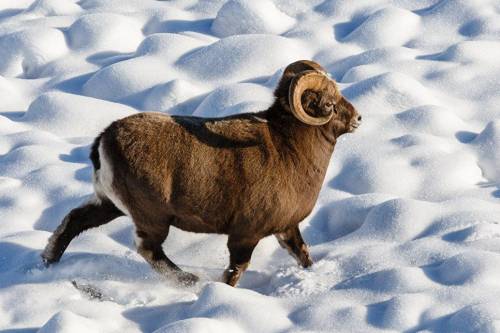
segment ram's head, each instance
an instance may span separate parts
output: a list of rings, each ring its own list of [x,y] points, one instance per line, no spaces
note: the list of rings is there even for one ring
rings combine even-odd
[[[338,135],[348,132],[352,132],[360,125],[361,117],[351,103],[342,96],[335,81],[330,78],[323,67],[313,61],[302,60],[291,64],[286,68],[278,86],[275,92],[276,97],[285,109],[290,111],[299,121],[312,126],[333,125],[335,133]]]

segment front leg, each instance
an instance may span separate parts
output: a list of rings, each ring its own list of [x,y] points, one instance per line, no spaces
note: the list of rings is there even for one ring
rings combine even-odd
[[[310,267],[313,263],[313,262],[310,256],[308,248],[303,239],[298,226],[296,226],[291,228],[284,232],[276,234],[275,235],[280,245],[289,252],[290,255],[296,259],[298,264],[305,268]]]
[[[249,264],[251,257],[253,251],[260,239],[244,239],[230,235],[228,239],[228,247],[230,254],[230,263],[229,267],[225,271],[223,277],[223,281],[228,284],[234,287],[238,282],[241,277],[242,273],[246,270]]]

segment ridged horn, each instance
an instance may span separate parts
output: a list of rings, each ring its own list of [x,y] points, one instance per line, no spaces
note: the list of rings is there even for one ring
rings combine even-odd
[[[324,73],[326,74],[326,70],[319,64],[313,61],[309,60],[299,60],[288,65],[285,69],[283,76],[295,76],[295,75],[308,70],[313,70]]]
[[[308,125],[319,126],[325,124],[330,121],[333,116],[333,111],[328,115],[320,117],[314,117],[306,113],[302,106],[301,96],[306,90],[323,91],[332,87],[336,90],[335,83],[324,74],[315,70],[308,70],[296,75],[291,82],[289,90],[289,103],[291,111],[298,120]]]

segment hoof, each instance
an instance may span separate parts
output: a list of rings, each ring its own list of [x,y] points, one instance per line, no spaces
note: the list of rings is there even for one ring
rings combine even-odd
[[[313,264],[313,262],[309,255],[308,256],[302,259],[300,263],[300,265],[304,268],[308,268],[312,266]]]
[[[195,275],[191,273],[187,272],[177,272],[176,275],[177,281],[181,284],[189,287],[195,285],[199,280],[199,278]]]
[[[222,280],[223,282],[233,287],[235,287],[237,284],[240,278],[241,274],[240,272],[236,270],[226,269],[227,270],[223,273]]]
[[[40,255],[42,259],[42,261],[45,267],[48,267],[53,264],[58,262],[59,261],[61,256],[54,253],[54,251],[50,249],[48,245]]]
[[[57,260],[52,259],[48,257],[44,256],[44,254],[41,255],[43,265],[47,268],[53,264],[57,262]]]

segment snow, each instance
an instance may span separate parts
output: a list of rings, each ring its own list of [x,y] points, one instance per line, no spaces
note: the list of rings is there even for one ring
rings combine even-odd
[[[261,34],[250,34],[227,37],[207,46],[187,53],[179,58],[176,64],[194,79],[208,81],[227,82],[242,81],[265,75],[298,59],[307,58],[311,56],[310,50],[305,49],[300,41],[296,41],[280,36]]]
[[[496,0],[319,0],[309,1],[275,0],[245,1],[240,0],[172,1],[136,0],[0,0],[0,331],[13,332],[389,332],[500,332],[500,82],[500,11]],[[359,131],[340,138],[315,209],[300,226],[316,264],[304,270],[270,237],[261,241],[254,253],[251,265],[236,289],[218,282],[228,260],[225,235],[190,234],[173,228],[163,247],[175,263],[201,277],[201,282],[190,289],[160,278],[135,251],[133,225],[127,216],[85,233],[73,241],[59,264],[47,269],[42,266],[39,255],[51,233],[69,210],[87,200],[92,193],[91,168],[88,153],[94,137],[111,121],[143,110],[208,117],[263,110],[272,102],[272,92],[288,62],[308,58],[323,65],[364,118]],[[80,290],[89,285],[102,293],[102,300],[93,299]]]
[[[377,48],[391,46],[398,46],[403,45],[409,41],[419,30],[420,17],[412,12],[408,10],[388,6],[372,14],[360,25],[357,28],[344,38],[344,40],[362,44],[368,48]]]
[[[0,56],[3,60],[0,69],[0,74],[7,77],[14,77],[23,75],[27,78],[33,78],[37,76],[41,67],[51,61],[64,56],[67,51],[67,47],[64,34],[59,30],[51,28],[40,27],[18,31],[5,35],[0,38]]]
[[[37,15],[44,16],[54,16],[71,15],[78,14],[83,10],[77,4],[72,1],[58,0],[37,0],[32,3],[26,10],[25,12]]]
[[[211,27],[211,31],[217,36],[221,38],[236,35],[258,33],[281,34],[293,26],[295,22],[293,19],[277,9],[273,2],[269,0],[248,1],[236,0],[232,0],[225,3],[218,12],[216,17]]]
[[[483,176],[492,182],[495,183],[500,181],[500,121],[496,120],[496,121],[489,122],[482,132],[476,137],[472,143],[477,147],[478,157],[478,164],[483,171]]]
[[[70,46],[75,49],[87,49],[91,48],[95,50],[125,52],[135,50],[144,37],[141,31],[141,25],[135,20],[126,17],[122,15],[105,13],[96,13],[82,16],[71,25],[68,29],[68,37]]]
[[[192,115],[208,117],[215,113],[222,116],[246,112],[252,112],[252,110],[262,110],[267,108],[273,101],[273,95],[269,89],[261,85],[250,83],[240,83],[227,86],[222,86],[216,89],[205,97],[204,99],[194,111]]]
[[[37,128],[57,135],[61,137],[72,137],[95,136],[103,130],[105,126],[114,120],[127,116],[137,111],[127,106],[126,106],[84,96],[71,94],[60,92],[48,92],[41,95],[31,103],[28,109],[19,121]],[[75,122],[74,126],[68,127],[66,124]]]
[[[38,332],[40,333],[63,332],[100,332],[97,324],[89,320],[84,317],[76,315],[72,312],[63,310],[54,315]]]

